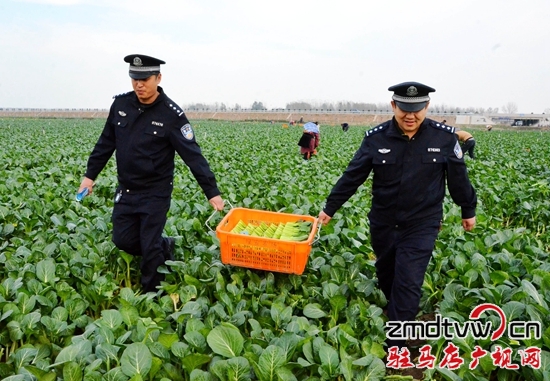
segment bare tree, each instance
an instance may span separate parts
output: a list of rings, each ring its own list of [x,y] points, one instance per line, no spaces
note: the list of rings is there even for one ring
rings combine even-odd
[[[266,108],[262,102],[260,102],[254,101],[251,107],[252,110],[265,110]]]
[[[291,110],[308,110],[312,109],[312,108],[311,104],[306,102],[301,101],[297,101],[295,102],[291,102],[286,104],[286,109]]]
[[[509,102],[503,106],[502,107],[503,112],[509,114],[513,114],[517,113],[518,109],[518,107],[516,103],[514,102]]]
[[[190,110],[198,111],[199,110],[208,110],[212,107],[210,105],[199,103],[194,103],[196,104],[191,104],[187,106],[187,109]]]
[[[334,107],[332,103],[324,102],[317,107],[314,108],[318,108],[322,110],[333,110],[334,108]]]

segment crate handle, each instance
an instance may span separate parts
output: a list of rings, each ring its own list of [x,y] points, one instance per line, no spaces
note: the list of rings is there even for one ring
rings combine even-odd
[[[205,225],[211,232],[215,232],[214,231],[210,225],[209,223],[210,221],[218,211],[216,210],[214,210],[212,214],[210,216],[205,222]],[[223,201],[229,205],[231,209],[233,209],[233,205],[227,200],[225,200]]]
[[[315,238],[312,242],[311,245],[312,245],[319,241],[320,237],[320,233],[322,225],[318,219],[317,232]]]

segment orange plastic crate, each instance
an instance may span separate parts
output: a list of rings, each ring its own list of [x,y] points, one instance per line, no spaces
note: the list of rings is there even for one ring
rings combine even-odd
[[[216,234],[220,242],[221,259],[222,263],[242,267],[285,273],[302,274],[305,268],[317,230],[318,219],[310,216],[265,211],[243,208],[232,208],[217,226]],[[270,223],[293,222],[301,220],[312,222],[312,228],[307,240],[298,242],[230,233],[240,220],[246,223],[260,224],[261,222]]]

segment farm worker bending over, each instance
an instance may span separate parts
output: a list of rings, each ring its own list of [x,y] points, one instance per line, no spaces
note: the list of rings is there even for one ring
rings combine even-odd
[[[311,155],[317,153],[316,149],[319,145],[320,141],[320,137],[319,122],[306,122],[303,127],[303,133],[298,143],[300,147],[300,154],[304,156],[302,157],[306,160],[310,159]]]
[[[418,311],[424,277],[442,221],[442,205],[445,195],[446,182],[453,201],[461,207],[463,229],[471,231],[475,224],[476,194],[469,180],[462,152],[453,128],[426,118],[432,88],[417,82],[405,82],[388,88],[394,92],[391,103],[394,114],[393,118],[367,131],[360,147],[329,195],[324,208],[319,215],[320,223],[327,224],[335,213],[357,190],[373,171],[372,206],[368,214],[372,247],[376,256],[376,269],[379,286],[388,300],[388,317],[390,321],[414,321]],[[404,347],[405,340],[388,340],[388,346]]]
[[[457,128],[455,131],[456,136],[457,135],[458,139],[461,144],[461,147],[463,152],[467,152],[469,156],[473,159],[475,159],[474,150],[474,148],[476,144],[476,142],[472,135],[466,131],[461,130]]]
[[[173,183],[175,151],[180,156],[188,167],[212,206],[219,211],[223,209],[224,202],[217,187],[216,179],[196,140],[193,129],[181,108],[167,96],[159,85],[161,79],[160,66],[165,61],[139,54],[125,56],[124,61],[129,63],[129,74],[134,91],[115,96],[104,128],[88,160],[85,176],[79,188],[79,192],[86,188],[92,193],[94,182],[115,151],[118,182],[114,198],[112,239],[116,246],[130,254],[141,256],[141,283],[145,292],[154,291],[165,276],[157,272],[157,268],[169,259],[174,259],[174,238],[162,236],[170,205]]]

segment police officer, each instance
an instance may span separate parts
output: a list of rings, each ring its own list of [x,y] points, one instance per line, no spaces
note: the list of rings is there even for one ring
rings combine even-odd
[[[160,66],[164,61],[145,55],[133,54],[125,57],[124,61],[129,63],[129,70],[133,91],[115,97],[103,130],[88,160],[85,176],[79,188],[79,192],[87,188],[90,195],[93,191],[94,181],[103,169],[115,151],[118,183],[116,190],[112,217],[113,227],[112,240],[118,248],[136,256],[141,256],[141,283],[145,292],[154,291],[164,278],[156,269],[168,259],[174,259],[174,238],[162,236],[170,204],[173,185],[175,151],[182,158],[201,187],[209,202],[217,210],[222,210],[224,205],[214,176],[196,141],[194,131],[182,109],[166,95],[160,85],[161,79]]]
[[[418,82],[404,82],[387,89],[394,92],[391,103],[394,115],[392,119],[366,132],[362,144],[345,171],[333,188],[319,217],[320,223],[327,224],[339,208],[348,200],[373,172],[372,207],[368,214],[372,247],[376,255],[376,269],[379,286],[388,300],[387,313],[390,321],[414,321],[418,310],[424,276],[441,224],[446,181],[452,200],[461,207],[463,229],[471,231],[475,224],[476,194],[469,180],[461,149],[453,128],[426,118],[431,93],[436,90]],[[405,346],[405,340],[389,340],[388,346]]]

